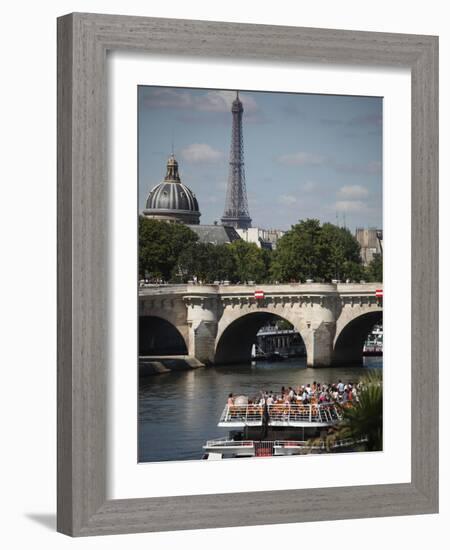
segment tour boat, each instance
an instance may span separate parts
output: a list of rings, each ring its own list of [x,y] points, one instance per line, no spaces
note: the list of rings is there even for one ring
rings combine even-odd
[[[335,441],[331,447],[327,447],[324,440],[319,439],[341,420],[342,414],[340,406],[334,403],[308,404],[300,404],[296,403],[263,405],[247,403],[241,404],[226,405],[219,420],[218,427],[230,429],[228,437],[207,441],[203,447],[204,453],[204,458],[212,460],[226,458],[272,456],[280,456],[328,452],[335,452],[355,446],[355,440],[345,439]],[[236,399],[237,402],[247,399],[242,396]]]
[[[363,349],[363,356],[382,356],[383,352],[383,327],[380,325],[376,325],[371,332],[368,337],[364,344]]]

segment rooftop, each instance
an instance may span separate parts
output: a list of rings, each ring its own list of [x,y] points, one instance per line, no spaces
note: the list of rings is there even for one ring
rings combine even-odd
[[[216,225],[188,225],[189,228],[197,234],[201,243],[210,243],[216,245],[227,244],[240,239],[240,237],[235,228],[230,226]]]

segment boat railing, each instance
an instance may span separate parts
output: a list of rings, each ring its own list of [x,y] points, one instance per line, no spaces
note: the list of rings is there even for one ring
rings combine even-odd
[[[231,440],[227,438],[219,438],[221,439],[208,440],[206,443],[206,447],[211,447],[209,448],[216,447],[251,447],[255,444],[253,440],[245,440],[237,441]]]
[[[308,440],[275,440],[273,444],[275,448],[276,447],[288,448],[291,447],[306,447],[310,446]]]
[[[334,403],[308,404],[287,403],[285,404],[272,404],[267,406],[268,419],[270,423],[285,424],[289,424],[293,422],[322,423],[332,424],[338,422],[341,418],[341,414],[340,407]],[[239,422],[248,425],[261,423],[264,416],[264,406],[259,404],[247,404],[245,405],[226,405],[221,415],[220,422],[228,423]]]
[[[332,449],[348,447],[367,442],[367,437],[363,437],[356,440],[352,438],[345,438],[341,439],[328,443],[324,440],[303,440],[295,441],[291,440],[279,441],[281,440],[274,441],[274,447],[281,447],[285,448],[294,447],[303,447],[309,449],[319,449],[332,448]]]
[[[256,445],[260,448],[283,448],[287,449],[292,448],[303,448],[306,450],[315,450],[336,449],[349,447],[367,442],[367,436],[356,440],[351,438],[344,438],[328,443],[324,440],[280,440],[268,441],[246,440],[237,441],[226,438],[215,439],[207,441],[205,447],[209,448],[244,447],[252,447]]]

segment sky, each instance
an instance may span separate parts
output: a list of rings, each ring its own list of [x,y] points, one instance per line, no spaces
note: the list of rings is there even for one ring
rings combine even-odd
[[[239,91],[244,107],[243,124],[245,172],[250,216],[254,227],[288,229],[301,219],[312,218],[348,226],[353,232],[356,227],[382,227],[382,98],[245,91]],[[227,182],[232,119],[231,104],[236,95],[235,91],[140,86],[138,90],[139,154],[139,210],[144,209],[149,190],[164,179],[167,159],[173,149],[178,162],[181,179],[197,196],[201,213],[200,224],[210,224],[221,219],[224,208]]]

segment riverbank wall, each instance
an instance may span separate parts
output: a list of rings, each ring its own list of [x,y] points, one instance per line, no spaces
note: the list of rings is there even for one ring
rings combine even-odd
[[[193,356],[186,355],[182,356],[139,356],[139,377],[142,378],[159,374],[168,373],[174,371],[188,371],[206,366]]]

